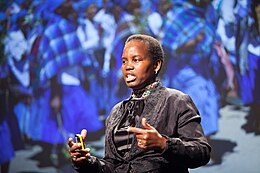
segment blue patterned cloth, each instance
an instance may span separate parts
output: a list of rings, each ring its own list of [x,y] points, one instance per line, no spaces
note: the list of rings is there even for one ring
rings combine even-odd
[[[125,43],[125,42],[130,35],[139,33],[138,32],[138,27],[134,22],[133,24],[134,16],[128,13],[124,12],[123,12],[119,15],[121,16],[119,22],[117,22],[117,26],[115,36],[113,43],[113,56],[115,59],[115,65],[114,69],[111,70],[110,76],[111,82],[112,84],[116,84],[117,86],[112,88],[113,92],[115,92],[116,97],[114,101],[112,102],[117,102],[123,98],[121,97],[125,98],[128,94],[125,90],[127,87],[123,84],[121,84],[123,78],[122,77],[121,69],[122,61],[122,56]]]
[[[49,100],[50,102],[50,89],[46,89],[38,99],[33,103],[31,115],[33,124],[44,124],[35,130],[30,132],[33,140],[39,140],[54,144],[59,143],[63,143],[67,140],[68,134],[72,134],[79,133],[81,129],[85,128],[90,132],[94,132],[101,129],[103,126],[102,122],[99,120],[97,107],[95,104],[95,100],[90,94],[85,91],[81,85],[76,86],[72,85],[64,85],[62,87],[62,109],[60,114],[56,114],[51,110]],[[51,24],[45,31],[42,38],[39,49],[39,55],[41,55],[42,63],[41,61],[42,67],[40,73],[40,83],[44,84],[47,80],[56,75],[59,75],[70,67],[77,65],[90,66],[92,61],[90,56],[86,50],[82,46],[77,34],[77,24],[61,18],[59,22]]]
[[[124,45],[126,40],[130,35],[135,34],[139,31],[138,30],[137,26],[133,23],[134,18],[135,17],[125,12],[122,12],[120,16],[121,16],[121,18],[118,23],[117,26],[114,42],[113,41],[114,55],[115,57],[117,62],[116,67],[116,69],[120,69],[121,67],[121,58],[123,51]]]
[[[172,10],[169,14],[167,19],[163,27],[164,34],[161,38],[162,45],[171,53],[167,65],[166,74],[168,79],[169,87],[172,87],[182,91],[191,96],[199,111],[202,118],[202,125],[205,135],[215,134],[218,130],[219,106],[218,102],[219,96],[217,92],[216,87],[210,75],[211,71],[209,66],[211,61],[210,57],[212,52],[212,46],[215,39],[215,35],[213,25],[209,23],[206,17],[206,9],[202,9],[195,6],[186,1],[174,1],[174,5]],[[184,45],[191,40],[195,40],[200,33],[203,33],[204,38],[193,47],[188,50],[178,52],[178,48]]]
[[[84,50],[78,38],[76,33],[77,25],[62,18],[60,22],[51,24],[45,31],[40,44],[39,51],[39,55],[41,55],[42,63],[41,61],[42,67],[40,71],[40,83],[45,83],[49,79],[55,75],[60,72],[60,70],[66,67],[77,64],[81,64],[89,59],[87,54]]]
[[[204,33],[204,39],[200,43],[196,45],[195,49],[194,49],[189,52],[182,53],[178,55],[180,60],[187,60],[188,57],[190,59],[184,62],[194,61],[192,62],[199,64],[201,59],[207,57],[211,52],[211,46],[213,42],[213,38],[214,34],[213,30],[210,25],[206,20],[204,15],[206,10],[197,7],[187,2],[180,2],[182,3],[175,2],[171,14],[170,19],[166,21],[164,28],[164,35],[161,40],[162,44],[166,47],[172,50],[175,55],[177,54],[176,49],[183,45],[188,41],[196,38],[197,34]]]

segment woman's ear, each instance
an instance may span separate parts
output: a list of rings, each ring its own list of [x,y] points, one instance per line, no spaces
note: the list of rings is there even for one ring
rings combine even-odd
[[[159,74],[158,73],[160,70],[162,65],[162,61],[159,59],[157,59],[154,64],[154,68],[155,74]]]

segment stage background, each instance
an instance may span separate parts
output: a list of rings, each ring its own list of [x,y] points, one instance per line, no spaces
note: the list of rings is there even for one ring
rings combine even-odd
[[[10,172],[70,172],[71,168],[66,143],[68,138],[79,132],[84,128],[88,130],[87,145],[92,149],[92,154],[102,158],[104,154],[104,140],[105,120],[111,109],[116,103],[129,96],[131,91],[125,86],[121,73],[121,58],[124,42],[130,34],[146,34],[154,36],[162,43],[166,56],[163,69],[158,77],[165,86],[175,88],[191,95],[201,114],[203,128],[212,146],[212,159],[207,166],[190,171],[193,172],[242,172],[255,173],[259,170],[260,160],[258,156],[260,141],[260,93],[259,63],[260,57],[259,33],[260,27],[260,3],[253,0],[217,0],[211,1],[203,0],[199,1],[187,0],[128,0],[101,1],[81,0],[19,0],[11,1],[1,0],[0,5],[1,38],[0,57],[0,85],[1,105],[0,138],[3,143],[0,150],[3,154],[1,164],[10,160]]]

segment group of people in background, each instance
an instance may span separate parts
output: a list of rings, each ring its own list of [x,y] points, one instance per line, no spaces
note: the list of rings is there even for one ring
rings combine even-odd
[[[127,96],[130,92],[124,82],[121,72],[122,53],[124,44],[129,35],[142,33],[151,35],[160,41],[166,53],[165,66],[160,75],[161,82],[166,86],[178,89],[190,95],[197,107],[202,118],[202,127],[210,142],[210,136],[218,132],[219,109],[226,102],[240,106],[245,105],[251,108],[254,131],[259,135],[260,127],[259,105],[260,101],[260,67],[260,3],[254,0],[121,0],[16,0],[0,2],[0,10],[0,98],[1,102],[0,109],[0,137],[1,141],[0,160],[3,170],[8,168],[8,163],[14,156],[15,150],[23,148],[25,143],[29,141],[41,142],[50,145],[50,155],[55,164],[57,161],[58,149],[66,143],[69,136],[78,132],[83,128],[88,130],[88,139],[96,140],[103,133],[104,127],[103,122],[113,105]]]

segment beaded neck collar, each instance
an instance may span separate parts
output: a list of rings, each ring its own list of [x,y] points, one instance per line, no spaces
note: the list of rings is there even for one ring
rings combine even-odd
[[[150,96],[151,91],[156,85],[157,83],[158,85],[159,81],[155,81],[154,83],[150,84],[144,88],[139,90],[136,90],[131,93],[131,96],[132,100],[140,100],[146,98],[149,94]]]

